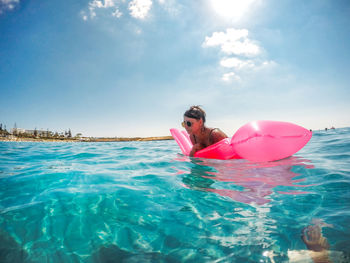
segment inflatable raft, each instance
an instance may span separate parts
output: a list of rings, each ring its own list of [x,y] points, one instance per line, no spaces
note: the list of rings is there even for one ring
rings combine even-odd
[[[279,160],[293,155],[305,146],[312,136],[312,132],[298,125],[292,123],[275,121],[262,120],[248,123],[237,130],[235,134],[231,138],[227,138],[195,153],[194,157],[226,160],[229,159],[245,159],[258,162],[271,161]],[[188,156],[193,146],[189,136],[186,131],[181,131],[174,128],[170,130],[172,135],[180,147],[183,154]]]

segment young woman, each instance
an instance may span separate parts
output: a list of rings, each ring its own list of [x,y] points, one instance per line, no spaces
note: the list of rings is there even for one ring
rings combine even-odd
[[[229,137],[218,128],[209,128],[205,126],[206,117],[206,113],[201,107],[197,106],[191,106],[189,110],[184,113],[184,120],[182,124],[185,129],[190,136],[191,141],[193,145],[193,147],[190,153],[190,156],[194,156],[194,154],[198,151],[218,142],[225,138]]]

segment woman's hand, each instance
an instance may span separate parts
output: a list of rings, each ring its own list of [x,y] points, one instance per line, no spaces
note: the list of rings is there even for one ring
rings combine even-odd
[[[191,152],[189,154],[190,157],[193,157],[196,152],[205,148],[204,146],[198,143],[194,145],[193,146]]]

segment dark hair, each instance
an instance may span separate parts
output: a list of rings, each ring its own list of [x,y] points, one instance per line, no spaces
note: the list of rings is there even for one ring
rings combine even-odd
[[[190,109],[185,112],[184,115],[185,116],[189,118],[193,118],[198,120],[202,119],[204,124],[206,120],[206,114],[204,110],[199,106],[191,106]]]

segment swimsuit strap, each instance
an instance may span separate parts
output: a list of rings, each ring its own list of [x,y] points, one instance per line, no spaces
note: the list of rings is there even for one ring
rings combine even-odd
[[[211,143],[212,142],[211,135],[213,131],[217,129],[218,128],[215,128],[211,129],[211,130],[209,134],[209,142]]]
[[[215,128],[211,129],[211,130],[209,134],[209,141],[211,144],[212,139],[211,141],[211,136],[212,132],[216,129],[217,129],[219,128]],[[195,145],[197,143],[196,138],[197,137],[193,134],[194,141]]]
[[[211,129],[211,130],[209,134],[209,138],[211,136],[212,132],[216,129],[218,128],[215,128]]]

